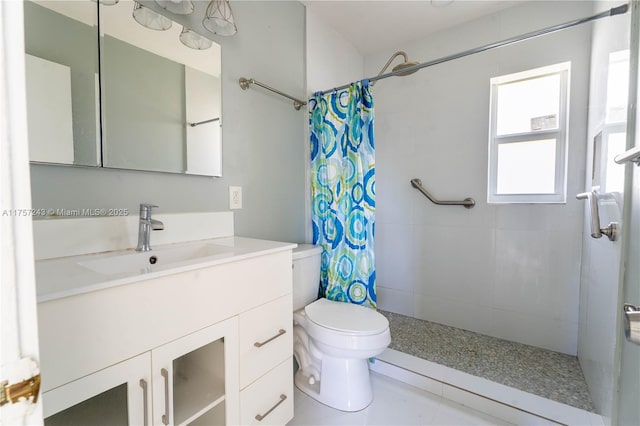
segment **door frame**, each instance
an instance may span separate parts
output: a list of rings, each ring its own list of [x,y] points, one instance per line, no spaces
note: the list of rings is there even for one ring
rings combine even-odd
[[[0,313],[2,321],[0,340],[0,381],[6,380],[11,384],[27,379],[38,372],[39,355],[37,323],[37,308],[34,265],[30,175],[28,146],[24,59],[24,36],[23,3],[19,1],[0,1],[0,141],[0,230]],[[38,398],[36,404],[26,401],[4,405],[0,410],[0,424],[42,424],[42,398]]]

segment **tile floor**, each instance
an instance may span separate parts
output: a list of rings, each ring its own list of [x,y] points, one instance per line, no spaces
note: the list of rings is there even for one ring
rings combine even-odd
[[[595,412],[582,371],[576,357],[488,336],[464,330],[385,311],[379,311],[389,319],[392,341],[389,348],[511,387],[585,410]]]
[[[295,417],[287,425],[292,426],[307,425],[311,426],[340,425],[391,425],[395,426],[416,425],[465,425],[509,425],[509,423],[479,412],[406,384],[372,372],[371,376],[374,395],[374,400],[370,406],[360,412],[350,413],[339,411],[326,406],[305,395],[296,388],[294,396]]]

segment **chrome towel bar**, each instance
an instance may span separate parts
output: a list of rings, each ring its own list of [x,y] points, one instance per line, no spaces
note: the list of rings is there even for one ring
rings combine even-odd
[[[239,84],[242,89],[245,90],[249,88],[251,84],[254,84],[287,98],[293,101],[293,105],[296,110],[300,110],[302,106],[306,105],[306,102],[298,99],[286,94],[279,90],[271,87],[252,78],[246,79],[248,78],[241,77],[239,80]]]
[[[468,197],[461,201],[443,201],[435,199],[422,185],[421,179],[415,178],[410,181],[412,186],[417,189],[431,201],[435,204],[440,205],[461,205],[468,209],[474,208],[475,204],[475,200]]]
[[[193,123],[186,123],[191,127],[195,127],[200,125],[209,123],[213,122],[218,121],[221,119],[219,118],[213,118],[211,119]]]

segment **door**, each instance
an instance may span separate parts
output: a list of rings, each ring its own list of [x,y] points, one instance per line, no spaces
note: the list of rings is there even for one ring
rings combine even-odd
[[[150,381],[151,355],[147,352],[51,390],[43,394],[44,406],[45,426],[97,425],[132,425],[149,426],[151,422],[151,385]]]
[[[152,350],[154,425],[176,425],[198,424],[211,426],[229,424],[238,424],[239,408],[239,387],[238,378],[239,372],[237,346],[238,324],[237,316],[185,336]]]
[[[640,425],[640,419],[640,351],[640,345],[632,343],[625,338],[623,306],[626,302],[636,307],[640,305],[640,167],[627,162],[626,166],[626,189],[624,221],[627,225],[623,230],[624,246],[623,256],[624,262],[624,274],[619,309],[620,315],[617,348],[619,358],[617,383],[616,408],[614,412],[613,424],[622,425]],[[640,147],[640,132],[638,126],[640,122],[640,116],[637,104],[640,97],[639,65],[640,47],[640,4],[637,0],[631,2],[632,8],[632,21],[630,47],[630,70],[629,105],[631,110],[629,114],[628,137],[627,148]]]
[[[0,234],[0,314],[1,318],[0,351],[0,382],[7,381],[8,385],[17,384],[25,380],[37,380],[39,355],[36,314],[35,277],[34,273],[31,210],[25,93],[23,22],[23,2],[2,2],[0,4],[0,141]],[[41,397],[33,404],[34,398],[30,397],[28,402],[9,403],[0,407],[0,425],[42,424]]]
[[[605,424],[610,424],[614,409],[616,352],[616,326],[619,315],[618,311],[623,241],[619,235],[611,239],[601,231],[613,223],[617,224],[618,230],[623,231],[625,224],[622,215],[624,207],[625,183],[624,167],[614,162],[614,158],[626,150],[629,60],[629,30],[631,18],[629,14],[600,21],[593,25],[589,95],[587,152],[585,192],[578,195],[578,199],[584,199],[584,222],[579,313],[578,357],[596,412],[604,417]],[[597,11],[608,6],[608,2],[596,2]],[[569,143],[582,143],[576,139]]]
[[[640,425],[640,380],[640,345],[629,342],[624,336],[624,319],[622,309],[622,304],[627,303],[640,307],[640,167],[631,164],[626,167],[632,168],[631,206],[625,219],[628,226],[628,236],[625,259],[626,268],[623,283],[620,311],[620,325],[618,329],[618,345],[619,358],[617,396],[617,413],[614,412],[613,424],[624,426],[635,426]]]

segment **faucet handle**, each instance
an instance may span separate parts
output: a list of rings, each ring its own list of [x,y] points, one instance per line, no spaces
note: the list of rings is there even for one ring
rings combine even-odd
[[[150,219],[152,210],[152,208],[157,208],[158,206],[153,204],[145,203],[140,203],[140,211],[139,215],[141,219]]]

